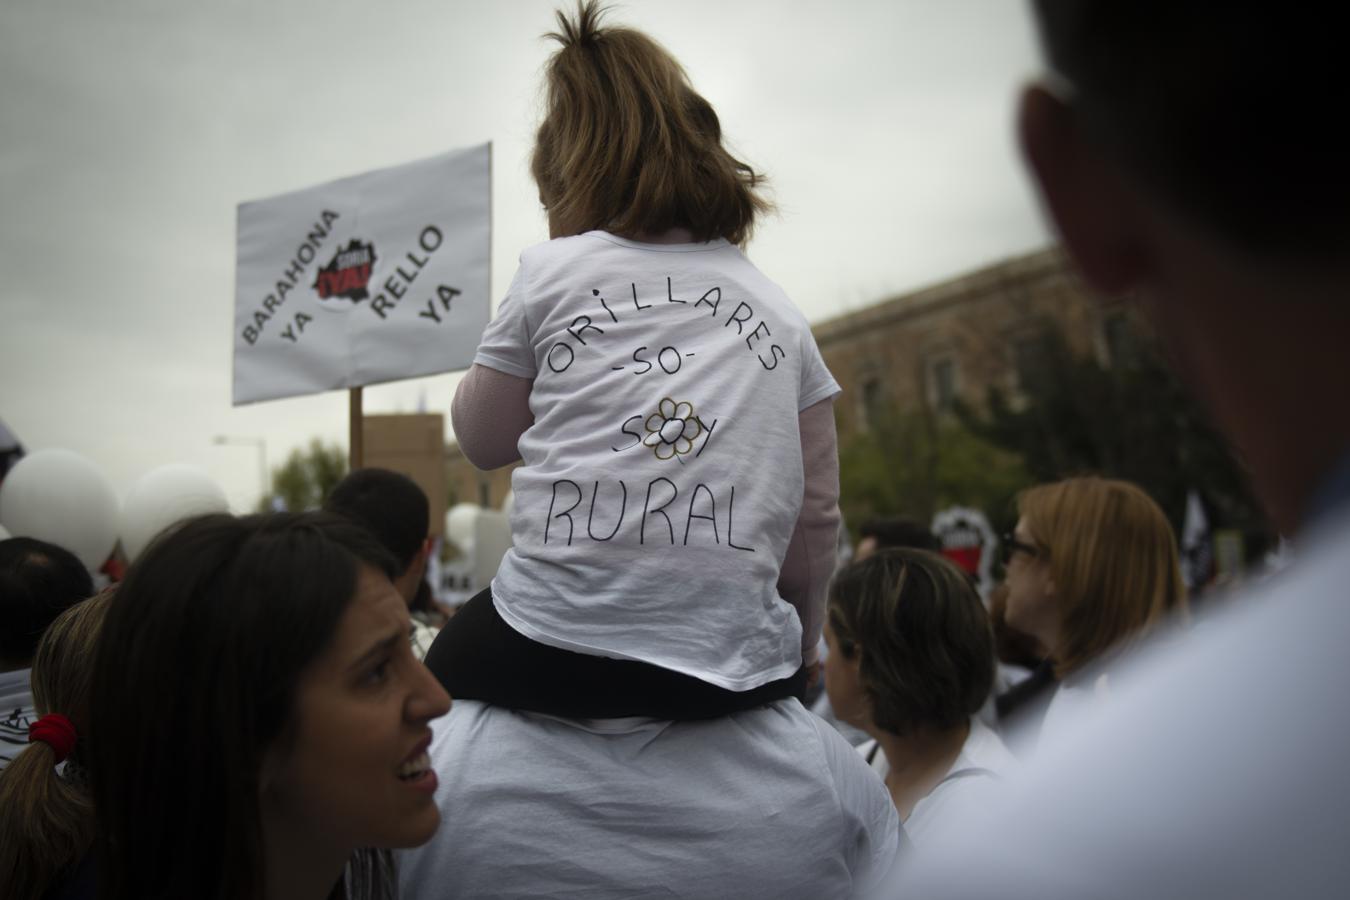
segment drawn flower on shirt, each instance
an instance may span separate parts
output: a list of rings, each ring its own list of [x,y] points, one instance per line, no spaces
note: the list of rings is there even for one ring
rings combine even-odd
[[[677,402],[668,397],[662,399],[658,405],[658,410],[647,418],[644,424],[647,434],[641,443],[653,449],[657,458],[664,460],[687,454],[693,449],[693,440],[701,434],[703,427],[695,415],[692,404],[687,402]]]

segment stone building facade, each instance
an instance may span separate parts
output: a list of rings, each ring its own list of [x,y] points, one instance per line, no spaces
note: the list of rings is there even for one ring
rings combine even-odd
[[[835,401],[841,444],[882,416],[898,412],[946,413],[957,398],[977,407],[982,404],[990,386],[998,386],[1014,398],[1044,360],[1052,330],[1060,331],[1074,354],[1094,354],[1107,365],[1128,351],[1140,326],[1120,303],[1106,303],[1093,297],[1071,269],[1061,248],[1053,247],[1011,259],[918,291],[889,299],[862,310],[816,324],[813,330],[823,357],[844,392]]]

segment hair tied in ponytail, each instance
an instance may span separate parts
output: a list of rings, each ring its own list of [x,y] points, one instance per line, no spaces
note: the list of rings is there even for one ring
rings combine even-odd
[[[55,753],[57,763],[64,761],[74,749],[77,739],[77,734],[73,723],[64,715],[52,713],[42,716],[29,726],[29,743],[40,741],[49,744]]]

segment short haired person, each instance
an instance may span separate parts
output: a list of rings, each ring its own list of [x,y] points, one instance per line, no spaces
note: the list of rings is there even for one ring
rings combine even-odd
[[[1202,618],[1175,641],[1142,649],[1113,681],[1112,700],[1037,757],[990,824],[951,823],[952,833],[909,869],[903,896],[1037,898],[1344,897],[1350,878],[1350,703],[1350,439],[1350,422],[1336,403],[1350,393],[1350,177],[1350,135],[1339,112],[1350,89],[1341,32],[1302,7],[1123,0],[1038,0],[1035,10],[1051,74],[1024,92],[1019,118],[1021,140],[1038,186],[1068,250],[1091,285],[1139,304],[1187,381],[1249,462],[1256,491],[1297,554],[1291,566]]]
[[[330,492],[324,503],[324,508],[359,522],[372,532],[395,559],[398,571],[393,580],[395,587],[414,613],[412,620],[412,643],[418,658],[425,658],[437,631],[416,614],[415,607],[426,596],[423,588],[432,541],[429,537],[429,501],[424,491],[409,476],[386,469],[371,467],[355,470],[344,477]]]
[[[851,558],[852,563],[867,559],[881,549],[903,547],[923,549],[938,552],[943,547],[939,538],[928,528],[916,520],[905,517],[885,517],[866,520],[859,528],[859,540]],[[822,682],[807,698],[810,709],[834,727],[851,743],[858,746],[870,740],[867,733],[839,717],[833,708],[830,693]],[[820,649],[824,672],[829,673],[828,656],[830,649],[822,634]]]
[[[72,605],[91,596],[94,591],[92,576],[75,555],[59,546],[28,537],[14,537],[0,541],[0,770],[27,744],[29,724],[35,719],[30,685],[30,668],[39,640],[52,622]]]
[[[1026,489],[1017,497],[1018,521],[1006,545],[1006,623],[1035,639],[1047,651],[1058,685],[1040,722],[1019,721],[1017,725],[1038,731],[1038,744],[1048,739],[1086,707],[1106,699],[1113,659],[1137,640],[1188,610],[1175,533],[1159,505],[1140,488],[1126,481],[1087,475]]]
[[[449,710],[449,698],[410,648],[408,607],[391,583],[397,567],[368,530],[330,512],[247,516],[210,515],[187,521],[160,535],[129,570],[108,610],[92,673],[90,778],[98,822],[99,897],[105,900],[196,898],[283,900],[389,898],[396,887],[388,849],[426,842],[440,822],[426,750],[432,738],[429,722]]]
[[[914,549],[883,549],[839,571],[832,584],[825,628],[829,651],[825,665],[827,686],[836,716],[868,733],[872,739],[857,748],[886,785],[911,843],[922,848],[928,837],[928,826],[949,802],[970,802],[1016,763],[1001,741],[976,715],[988,697],[995,670],[993,635],[984,605],[966,573],[934,552]]]

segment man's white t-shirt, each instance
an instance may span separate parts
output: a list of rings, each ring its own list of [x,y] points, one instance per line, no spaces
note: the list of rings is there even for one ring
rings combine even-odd
[[[524,464],[513,472],[512,545],[491,585],[496,608],[506,622],[532,640],[569,650],[651,663],[733,690],[747,690],[791,674],[801,665],[801,625],[794,609],[777,594],[776,583],[802,503],[804,484],[798,414],[840,390],[822,361],[807,323],[780,288],[763,276],[735,246],[721,240],[690,244],[641,244],[598,231],[539,244],[522,253],[518,271],[481,343],[474,363],[533,381],[529,404],[535,421],[517,443]]]
[[[933,824],[942,820],[947,809],[960,806],[977,814],[997,783],[1006,775],[1016,770],[1018,763],[998,735],[977,717],[971,717],[969,734],[959,753],[941,782],[914,805],[903,826],[911,842],[917,847],[923,846],[929,838]],[[891,769],[885,756],[873,739],[855,748],[883,781]]]
[[[1098,674],[1066,679],[1057,686],[1044,715],[1036,739],[1037,753],[1074,732],[1080,719],[1091,716],[1095,708],[1110,703],[1110,680],[1106,671]]]
[[[1175,637],[1162,633],[1112,668],[1109,703],[1092,704],[1042,747],[1021,778],[1007,779],[1007,794],[984,821],[951,818],[940,837],[906,866],[895,896],[931,898],[1161,898],[1262,897],[1343,898],[1350,887],[1350,707],[1346,698],[1350,667],[1350,519],[1345,515],[1308,540],[1303,558],[1265,583],[1210,610],[1188,634]]]
[[[399,854],[400,895],[407,900],[540,897],[615,900],[640,897],[697,900],[811,900],[857,896],[870,891],[891,868],[898,843],[898,817],[883,786],[846,742],[794,699],[711,720],[674,722],[647,719],[569,720],[509,710],[472,701],[457,701],[449,714],[433,724],[432,762],[440,780],[435,796],[442,815],[441,827],[426,845]]]

